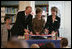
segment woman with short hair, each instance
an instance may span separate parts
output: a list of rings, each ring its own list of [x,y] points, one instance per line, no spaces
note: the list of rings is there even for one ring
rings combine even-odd
[[[33,27],[32,25],[33,33],[33,34],[40,35],[38,34],[42,34],[43,29],[45,22],[43,18],[42,20],[42,9],[38,7],[36,10],[36,15],[34,19],[32,21]]]
[[[51,10],[51,15],[47,17],[47,21],[45,27],[46,32],[48,29],[48,34],[51,34],[53,32],[57,32],[59,37],[59,31],[60,23],[60,19],[57,15],[58,11],[58,8],[56,7],[52,7]]]

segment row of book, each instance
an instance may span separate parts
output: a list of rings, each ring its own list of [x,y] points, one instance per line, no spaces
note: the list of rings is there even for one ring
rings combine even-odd
[[[19,9],[11,7],[9,8],[5,7],[1,7],[1,16],[5,16],[5,14],[15,14],[19,11],[17,10]]]
[[[16,15],[18,10],[17,8],[10,7],[6,8],[8,7],[1,7],[1,23],[4,23],[4,20],[5,16],[9,16],[11,18],[11,22],[14,23],[15,23],[16,19]],[[9,14],[9,15],[5,15],[8,14]],[[13,14],[14,15],[12,15],[12,14]],[[10,14],[11,14],[11,15],[10,15]]]
[[[11,16],[11,19],[12,23],[15,23],[16,19],[16,16]]]
[[[45,13],[47,11],[47,7],[41,7],[43,11],[44,9]]]
[[[5,13],[8,14],[16,14],[18,10],[17,8],[5,8]]]
[[[16,16],[9,16],[11,20],[11,23],[15,23],[16,19]],[[6,17],[1,17],[1,23],[4,23],[4,18]]]
[[[47,5],[48,3],[48,1],[35,1],[35,5]]]

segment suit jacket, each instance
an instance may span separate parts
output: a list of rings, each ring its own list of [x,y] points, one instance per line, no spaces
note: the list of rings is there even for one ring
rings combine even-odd
[[[24,29],[27,29],[28,28],[31,32],[32,28],[32,15],[30,13],[27,18],[28,19],[25,19],[26,15],[25,17],[25,11],[22,11],[18,12],[17,16],[16,21],[11,30],[12,36],[14,36],[23,35],[24,33]]]
[[[47,17],[47,21],[45,27],[46,28],[50,31],[48,32],[51,33],[53,31],[58,31],[58,30],[60,26],[60,19],[57,15],[56,18],[56,20],[53,24],[52,19],[52,15],[51,15]]]

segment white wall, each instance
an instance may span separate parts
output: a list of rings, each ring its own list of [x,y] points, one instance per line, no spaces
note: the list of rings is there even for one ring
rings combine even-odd
[[[28,7],[30,4],[30,2],[28,1],[19,1],[19,11],[24,11],[27,5]]]
[[[72,2],[68,1],[63,3],[66,3],[64,4],[65,8],[64,9],[64,14],[65,18],[64,16],[65,20],[65,24],[64,22],[65,29],[65,32],[64,37],[67,37],[70,43],[69,44],[70,46],[71,42],[71,3]]]
[[[35,15],[35,1],[29,1],[32,3],[30,4],[32,8],[32,12],[31,15],[32,13],[34,19]]]
[[[49,16],[51,13],[51,8],[52,6],[56,6],[59,10],[58,16],[61,18],[61,23],[59,31],[60,31],[60,35],[61,37],[65,37],[68,38],[69,43],[69,47],[71,43],[71,1],[49,1]]]

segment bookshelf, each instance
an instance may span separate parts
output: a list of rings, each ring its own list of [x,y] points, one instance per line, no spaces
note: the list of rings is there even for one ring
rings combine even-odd
[[[43,9],[42,10],[46,12],[46,15],[48,15],[49,9],[48,11],[49,7],[49,2],[47,1],[35,1],[35,8],[39,7]]]
[[[1,3],[1,24],[5,24],[4,19],[6,16],[10,17],[11,19],[11,24],[14,24],[16,20],[16,16],[18,11],[18,5],[17,4],[13,5],[15,4],[12,5],[11,6],[9,1],[9,5],[6,5],[6,3],[4,4]]]
[[[47,4],[41,4],[39,5],[35,5],[35,8],[39,7],[43,9],[42,10],[46,12],[48,16],[48,11],[49,13],[48,9],[49,5]]]

